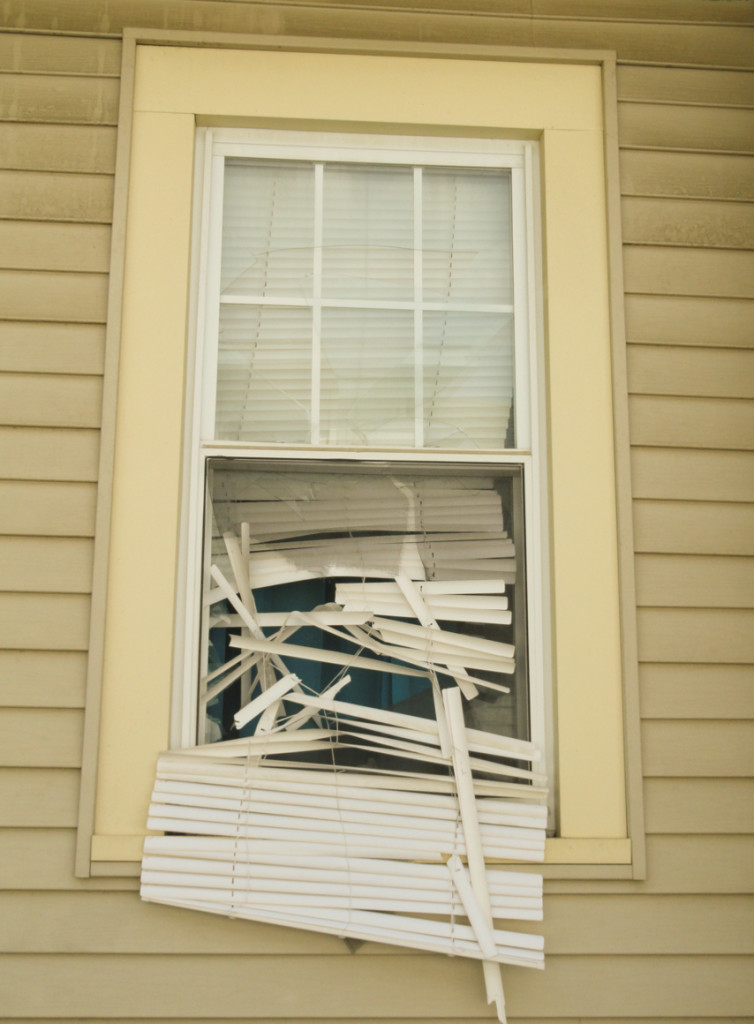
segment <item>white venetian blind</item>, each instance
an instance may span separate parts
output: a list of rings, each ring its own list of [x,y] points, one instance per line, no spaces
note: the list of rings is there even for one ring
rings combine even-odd
[[[510,171],[494,170],[235,159],[227,161],[225,173],[216,414],[217,439],[346,445],[498,449],[514,445],[511,426],[514,391],[513,287]]]
[[[260,716],[255,736],[161,755],[147,825],[168,835],[146,837],[141,877],[142,899],[196,910],[333,934],[344,938],[379,942],[481,960],[488,1004],[494,1002],[500,1022],[506,1020],[500,964],[543,968],[543,938],[517,929],[515,922],[542,920],[542,876],[490,865],[487,860],[543,861],[546,817],[544,781],[531,766],[538,756],[533,745],[466,727],[460,691],[454,686],[438,696],[436,721],[356,706],[338,698],[348,678],[321,695],[308,694],[297,676],[289,673],[252,700],[246,714]],[[414,769],[360,770],[339,768],[326,760],[338,751],[364,748],[414,763]],[[279,724],[283,698],[301,711]],[[290,758],[309,752],[320,760],[307,764]]]

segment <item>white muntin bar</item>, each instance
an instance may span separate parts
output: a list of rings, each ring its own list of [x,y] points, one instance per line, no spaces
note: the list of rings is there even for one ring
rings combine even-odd
[[[414,446],[419,449],[424,446],[424,389],[423,318],[423,222],[422,167],[413,167],[413,322],[414,344]]]
[[[222,295],[219,301],[221,305],[241,305],[291,307],[305,309],[311,308],[311,301],[298,295],[280,296],[267,296],[253,293]],[[372,299],[326,298],[321,301],[322,308],[347,309],[393,310],[411,312],[414,308],[414,304],[411,300],[388,299]],[[457,301],[427,301],[423,303],[424,310],[436,312],[476,313],[474,312],[509,314],[513,312],[513,308],[510,304],[492,303],[473,303]]]
[[[314,165],[314,222],[312,328],[310,438],[311,443],[317,445],[320,440],[321,410],[321,336],[322,314],[322,273],[324,198],[324,164],[319,162]]]

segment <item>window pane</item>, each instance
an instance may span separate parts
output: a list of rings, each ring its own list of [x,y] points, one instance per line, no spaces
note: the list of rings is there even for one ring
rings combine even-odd
[[[428,168],[423,171],[423,277],[424,299],[428,301],[450,300],[482,303],[509,304],[512,300],[511,190],[510,171],[437,170]]]
[[[513,434],[513,417],[514,359],[512,318],[509,314],[425,313],[423,357],[425,444],[429,447],[470,448],[492,449],[516,446]]]
[[[413,296],[413,174],[411,168],[349,167],[327,165],[324,175],[323,257],[323,298],[390,299],[410,300]]]
[[[212,596],[206,610],[200,736],[209,740],[237,736],[232,716],[262,689],[291,671],[300,678],[302,691],[320,693],[350,676],[339,698],[349,702],[434,718],[432,680],[447,687],[460,675],[474,678],[479,694],[466,707],[467,726],[528,738],[528,717],[525,670],[522,513],[519,468],[494,470],[375,468],[339,469],[323,466],[285,470],[243,460],[210,463]],[[297,713],[301,706],[287,700],[279,712],[283,717]],[[255,731],[258,718],[241,727],[241,735]],[[224,578],[234,601],[221,592]],[[421,623],[412,601],[424,608]],[[296,622],[296,611],[313,616]]]
[[[216,417],[216,438],[224,440],[295,442],[307,443],[310,437],[311,381],[311,310],[274,306],[221,305],[220,317]]]
[[[312,164],[259,161],[227,160],[225,174],[222,255],[221,295],[279,296],[311,300],[313,275],[314,215],[314,172]]]
[[[511,186],[509,170],[422,168],[422,263],[414,262],[414,167],[323,164],[322,210],[315,209],[315,162],[228,159],[225,176],[222,275],[223,296],[245,301],[220,303],[220,354],[216,435],[219,439],[348,445],[498,449],[515,446],[513,433],[514,365],[512,314],[503,311],[512,298]],[[315,221],[321,219],[323,249],[314,249]],[[405,309],[373,309],[374,304],[404,304]],[[445,312],[425,308],[427,303],[450,305]],[[462,302],[467,311],[451,308]]]
[[[355,309],[324,309],[322,314],[321,439],[324,444],[344,445],[357,444],[410,446],[414,444],[414,361],[413,316],[410,312]]]

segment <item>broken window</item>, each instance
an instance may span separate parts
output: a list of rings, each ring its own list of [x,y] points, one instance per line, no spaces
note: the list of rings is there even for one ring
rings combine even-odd
[[[467,698],[466,723],[503,735],[528,738],[529,705],[526,678],[526,611],[523,543],[516,552],[516,525],[522,517],[521,474],[516,470],[429,469],[324,467],[274,468],[241,460],[213,460],[209,465],[206,551],[208,559],[204,603],[200,739],[206,742],[254,733],[259,723],[246,709],[254,694],[291,672],[300,677],[302,690],[314,695],[347,685],[343,696],[352,703],[433,718],[440,688],[455,682]]]

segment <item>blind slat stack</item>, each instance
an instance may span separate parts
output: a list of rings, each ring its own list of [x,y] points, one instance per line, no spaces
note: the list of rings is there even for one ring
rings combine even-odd
[[[543,861],[547,811],[544,779],[532,768],[539,755],[531,743],[465,727],[459,688],[443,689],[436,720],[354,705],[336,693],[307,694],[294,674],[254,699],[260,725],[253,736],[165,753],[159,760],[147,827],[169,833],[146,838],[140,891],[146,900],[240,918],[483,960],[489,1002],[495,1001],[501,1022],[505,1017],[499,964],[544,967],[543,938],[498,926],[501,920],[542,920],[542,876],[490,864],[490,860]],[[266,731],[263,715],[282,700],[314,714],[307,717],[295,714]],[[352,751],[376,755],[393,767],[364,767],[377,761],[368,756],[352,768],[345,763]]]

